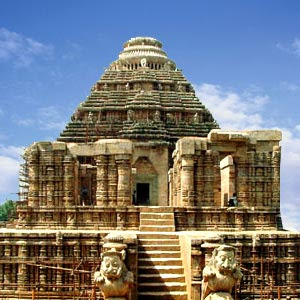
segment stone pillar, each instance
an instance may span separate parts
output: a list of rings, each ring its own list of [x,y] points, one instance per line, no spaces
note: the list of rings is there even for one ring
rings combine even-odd
[[[205,152],[204,163],[204,196],[203,198],[204,206],[214,206],[214,169],[213,154],[212,150],[208,150]]]
[[[252,260],[252,269],[253,279],[254,277],[252,284],[256,285],[259,272],[259,264],[260,262],[258,254],[260,253],[259,249],[261,244],[259,236],[253,235],[252,240],[252,248],[251,252]]]
[[[28,178],[29,182],[28,195],[28,205],[34,207],[38,207],[39,205],[39,156],[38,149],[34,148],[33,148],[29,156],[28,163]]]
[[[4,266],[4,289],[7,290],[12,290],[14,289],[11,284],[12,284],[12,264],[8,263],[5,263]],[[10,240],[5,240],[4,243],[4,256],[5,260],[9,261],[11,257],[11,245],[9,241]]]
[[[181,205],[184,206],[194,206],[194,160],[192,155],[182,155],[181,160]]]
[[[287,253],[288,261],[287,268],[286,281],[288,285],[296,283],[295,282],[296,276],[296,272],[295,263],[294,261],[296,256],[295,256],[296,248],[295,244],[293,242],[289,242],[287,245]],[[296,235],[294,235],[295,241],[296,239]]]
[[[19,252],[18,254],[20,262],[19,261],[18,268],[18,272],[17,276],[18,288],[19,291],[25,291],[29,289],[26,286],[28,282],[28,272],[26,264],[21,262],[22,261],[26,261],[27,259],[28,254],[27,247],[27,243],[24,241],[22,241],[18,243],[19,245]]]
[[[105,155],[99,155],[97,158],[96,162],[97,166],[97,182],[96,201],[96,205],[99,206],[107,206],[108,204],[108,174],[107,170],[108,166],[108,157]]]
[[[46,286],[47,282],[47,269],[45,268],[40,268],[40,275],[39,282],[41,286],[40,285],[40,289],[41,291],[45,291],[47,290]],[[46,259],[47,258],[46,243],[44,242],[40,242],[40,251],[39,256],[42,261]]]
[[[273,149],[272,165],[273,169],[273,177],[272,192],[273,190],[272,197],[272,206],[274,206],[279,208],[280,206],[280,147],[278,146],[274,146]]]
[[[196,164],[195,169],[196,167],[195,174],[194,182],[195,188],[195,205],[199,207],[201,207],[204,203],[203,204],[204,194],[204,159],[203,152],[201,152],[201,153],[197,158]]]
[[[74,261],[76,265],[78,265],[80,261],[80,256],[81,252],[80,249],[80,245],[77,241],[76,244],[74,246]],[[74,282],[75,290],[78,290],[79,288],[80,281],[79,274],[80,273],[76,272],[74,274]]]
[[[68,155],[65,155],[63,162],[64,174],[63,178],[64,182],[64,194],[63,201],[64,199],[64,204],[69,207],[75,205],[74,190],[74,166],[72,156]]]
[[[169,191],[169,196],[168,198],[169,206],[176,206],[176,202],[173,200],[175,200],[173,196],[174,192],[173,193],[174,186],[173,179],[174,175],[173,168],[171,168],[168,172]]]
[[[228,201],[233,195],[236,191],[235,188],[235,169],[232,156],[228,155],[220,162],[221,174],[221,206],[224,207],[228,206]]]
[[[60,231],[56,233],[56,257],[58,261],[62,261],[63,259],[63,236],[61,232]],[[57,287],[56,289],[57,291],[61,291],[62,289],[61,285],[63,284],[62,274],[63,273],[57,270],[56,277],[56,283]],[[61,265],[57,263],[57,267],[61,267]]]
[[[117,194],[118,176],[117,166],[116,164],[115,157],[112,155],[110,155],[108,161],[108,201],[110,206],[116,206],[117,204]]]
[[[54,204],[54,167],[52,166],[48,166],[47,169],[47,176],[46,193],[46,198],[47,206],[54,206],[55,202]]]
[[[130,155],[116,155],[116,159],[118,174],[117,196],[117,202],[118,206],[127,206],[132,205],[132,201],[131,196],[132,198],[131,173],[131,164]]]

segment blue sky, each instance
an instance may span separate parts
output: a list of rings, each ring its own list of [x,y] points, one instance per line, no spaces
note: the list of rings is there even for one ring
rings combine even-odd
[[[102,1],[30,0],[24,1],[0,0],[0,203],[17,192],[17,178],[19,158],[22,149],[35,141],[55,139],[78,104],[86,98],[92,85],[97,81],[107,66],[116,59],[125,41],[134,36],[152,36],[162,41],[164,49],[183,71],[188,80],[193,83],[201,100],[212,112],[223,129],[279,128],[283,131],[282,154],[281,206],[285,228],[300,229],[300,197],[298,192],[300,173],[300,128],[299,107],[300,83],[300,1],[253,0],[227,1]]]

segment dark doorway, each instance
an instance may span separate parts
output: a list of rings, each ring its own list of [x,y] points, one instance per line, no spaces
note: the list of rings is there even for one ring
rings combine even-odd
[[[137,183],[136,187],[137,195],[136,193],[137,203],[139,205],[149,205],[150,203],[149,195],[150,185],[149,183]]]

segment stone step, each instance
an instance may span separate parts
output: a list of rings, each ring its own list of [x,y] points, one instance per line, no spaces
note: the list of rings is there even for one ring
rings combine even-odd
[[[138,258],[138,265],[142,267],[145,266],[182,266],[182,262],[180,258]]]
[[[142,206],[144,207],[140,207],[140,212],[143,213],[148,212],[148,213],[152,212],[157,213],[173,213],[173,211],[174,211],[172,207],[166,206]]]
[[[139,283],[148,282],[185,282],[185,276],[182,274],[139,274],[138,277],[138,281]]]
[[[172,219],[173,221],[174,217],[174,214],[172,213],[153,213],[149,212],[151,213],[145,212],[144,214],[144,212],[142,213],[141,211],[140,215],[140,219],[162,219],[167,220]]]
[[[150,283],[152,282],[147,282],[145,283],[139,283],[139,292],[147,291],[145,292],[152,291],[186,291],[186,284],[181,282],[167,282],[163,283],[159,282]]]
[[[173,219],[142,219],[141,217],[140,221],[140,225],[142,226],[146,225],[157,226],[164,226],[169,225],[174,226],[175,224]]]
[[[147,239],[158,239],[156,240],[163,239],[177,239],[178,241],[178,235],[175,233],[140,233],[139,232],[138,237],[140,240]]]
[[[159,266],[138,266],[138,270],[139,274],[180,274],[180,275],[184,274],[184,270],[182,266],[172,266],[163,265]]]
[[[160,251],[158,250],[167,251],[180,251],[180,246],[178,245],[166,245],[154,244],[151,244],[147,245],[139,245],[139,250],[144,251]]]
[[[187,300],[187,296],[186,292],[139,292],[138,295],[138,299],[141,300]]]
[[[167,239],[140,239],[139,242],[140,245],[179,245],[179,240],[174,239],[170,239],[166,238]]]
[[[175,230],[175,226],[165,225],[167,226],[159,225],[155,226],[147,225],[142,225],[144,226],[140,226],[140,231],[150,232],[174,232]]]
[[[158,251],[139,251],[139,254],[138,254],[140,258],[180,258],[181,256],[181,255],[180,251],[162,251],[156,250]]]

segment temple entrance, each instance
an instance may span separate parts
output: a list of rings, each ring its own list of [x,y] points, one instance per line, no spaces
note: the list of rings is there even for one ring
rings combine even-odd
[[[150,203],[150,184],[148,183],[137,183],[136,186],[136,201],[137,205],[149,205]]]

